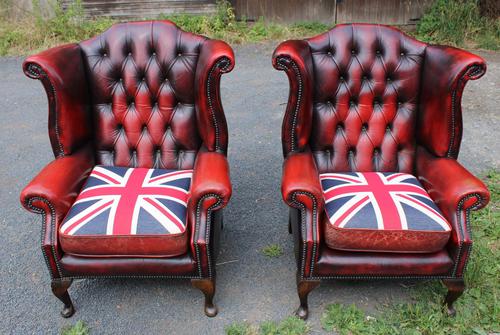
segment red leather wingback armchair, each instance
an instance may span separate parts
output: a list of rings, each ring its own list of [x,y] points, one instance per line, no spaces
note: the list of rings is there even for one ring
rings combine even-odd
[[[214,317],[218,311],[212,302],[215,290],[215,261],[218,237],[222,224],[222,210],[232,195],[227,158],[228,132],[219,92],[221,75],[232,70],[234,63],[233,51],[226,43],[183,31],[170,21],[145,21],[141,22],[116,24],[101,35],[79,43],[60,46],[27,58],[22,67],[28,77],[41,80],[47,94],[49,111],[49,135],[55,158],[22,190],[21,203],[27,210],[42,215],[42,250],[52,281],[52,291],[64,304],[62,315],[67,318],[75,312],[67,290],[74,278],[108,278],[123,277],[191,279],[193,285],[205,294],[205,315]]]
[[[282,128],[282,139],[284,158],[282,189],[283,200],[291,207],[289,228],[294,235],[297,263],[297,286],[300,304],[297,314],[304,319],[308,314],[307,296],[323,279],[441,279],[449,290],[445,300],[450,314],[454,314],[453,303],[464,291],[463,276],[472,245],[469,211],[483,208],[490,200],[486,186],[457,162],[462,133],[461,97],[466,81],[481,78],[486,69],[485,60],[466,51],[450,47],[422,43],[389,26],[365,24],[344,24],[318,36],[304,40],[290,40],[279,45],[273,54],[273,66],[287,74],[290,84],[290,92]]]

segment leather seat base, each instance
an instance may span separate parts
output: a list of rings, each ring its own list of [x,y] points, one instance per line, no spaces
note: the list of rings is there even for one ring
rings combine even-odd
[[[116,258],[94,258],[82,257],[66,254],[59,260],[64,276],[71,277],[92,277],[115,276],[196,276],[197,272],[195,262],[188,252],[186,254],[175,257],[165,258],[132,258],[128,257]]]
[[[449,274],[453,266],[453,261],[446,250],[442,250],[434,253],[420,254],[403,254],[371,252],[358,252],[335,250],[329,248],[325,246],[321,250],[319,257],[314,270],[314,276],[368,276],[445,276]]]

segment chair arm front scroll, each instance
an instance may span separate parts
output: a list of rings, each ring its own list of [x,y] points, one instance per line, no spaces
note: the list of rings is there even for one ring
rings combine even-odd
[[[451,47],[431,45],[427,47],[422,75],[421,95],[420,99],[421,103],[417,130],[418,140],[432,153],[437,156],[457,158],[460,146],[462,134],[462,117],[461,100],[465,84],[470,80],[476,80],[483,76],[486,70],[486,63],[482,58],[466,51]]]
[[[293,151],[302,151],[306,148],[310,136],[312,120],[312,97],[314,78],[314,72],[311,53],[309,45],[305,40],[291,40],[282,43],[278,46],[273,55],[273,66],[278,70],[285,71],[289,79],[290,87],[289,97],[283,123],[282,134],[283,152],[284,156]]]
[[[285,202],[290,206],[301,210],[301,236],[302,248],[301,271],[300,276],[305,277],[312,276],[314,264],[317,260],[319,245],[322,239],[321,234],[320,220],[322,216],[324,205],[323,195],[318,172],[313,158],[311,152],[302,152],[298,153],[291,153],[285,160],[283,168],[282,190],[282,195]]]
[[[420,181],[453,227],[452,235],[449,244],[450,253],[456,259],[453,276],[461,277],[465,268],[472,244],[471,229],[471,225],[469,221],[469,214],[471,210],[477,210],[482,208],[488,204],[490,196],[489,192],[483,182],[474,176],[461,165],[454,158],[443,158],[437,157],[427,151],[420,146],[417,151],[417,160],[416,173]]]
[[[61,277],[61,272],[57,264],[61,256],[57,241],[57,231],[59,223],[63,220],[69,209],[73,203],[84,182],[87,178],[93,166],[93,159],[90,149],[82,149],[69,156],[59,157],[50,163],[22,190],[20,199],[23,206],[31,212],[43,215],[42,238],[42,250],[51,274],[52,278],[56,278]]]
[[[221,209],[226,206],[231,196],[232,191],[229,173],[229,166],[226,157],[222,153],[214,152],[200,152],[197,157],[195,164],[191,189],[191,194],[189,202],[189,212],[191,225],[191,247],[193,255],[197,261],[199,268],[199,276],[211,278],[213,273],[210,255],[210,239],[211,219],[213,219],[213,211]]]
[[[220,79],[222,74],[229,72],[234,68],[234,54],[232,49],[225,42],[217,40],[207,40],[202,44],[195,76],[196,104],[196,110],[198,125],[198,129],[204,142],[205,147],[210,151],[218,151],[227,153],[228,137],[227,125],[220,97]]]
[[[68,44],[53,48],[27,58],[23,64],[23,70],[28,77],[41,80],[47,94],[49,110],[49,134],[54,154],[57,157],[70,154],[87,143],[91,135],[88,89],[80,47],[76,44]]]

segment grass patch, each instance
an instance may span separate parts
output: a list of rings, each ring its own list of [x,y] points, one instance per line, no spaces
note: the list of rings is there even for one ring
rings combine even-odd
[[[307,323],[295,316],[292,316],[285,319],[280,322],[268,321],[261,323],[260,328],[260,335],[299,335],[308,334],[310,329]]]
[[[441,44],[448,44],[460,47],[472,47],[496,50],[500,50],[500,19],[489,18],[480,14],[479,0],[436,0],[427,13],[421,19],[417,26],[416,37],[427,42]]]
[[[367,316],[365,312],[354,305],[348,306],[337,304],[328,305],[321,320],[324,329],[330,331],[336,331],[342,334],[410,334],[435,335],[446,334],[486,334],[500,331],[500,306],[499,302],[500,288],[500,266],[498,262],[500,255],[500,171],[491,171],[484,179],[491,193],[491,202],[487,208],[473,214],[472,219],[474,246],[470,261],[465,276],[467,289],[455,304],[457,311],[457,316],[453,318],[448,317],[442,303],[446,290],[441,283],[436,281],[423,283],[412,289],[413,303],[395,304],[380,310],[373,316]]]
[[[279,322],[271,321],[264,321],[258,327],[245,322],[231,324],[225,328],[226,335],[303,335],[308,334],[310,329],[307,323],[295,316],[291,316]]]
[[[263,254],[268,257],[272,258],[276,258],[282,256],[284,252],[282,247],[278,244],[271,244],[262,248],[262,254]]]
[[[66,327],[61,330],[61,335],[89,335],[90,333],[88,327],[82,321],[78,321],[75,325]]]
[[[237,323],[234,323],[230,325],[225,327],[225,331],[226,335],[257,335],[258,333],[257,329],[253,326],[250,324],[246,322],[241,322]]]

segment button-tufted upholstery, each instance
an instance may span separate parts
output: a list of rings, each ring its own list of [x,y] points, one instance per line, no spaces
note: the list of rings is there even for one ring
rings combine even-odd
[[[195,97],[195,77],[199,54],[206,38],[181,31],[175,25],[162,22],[141,22],[116,25],[101,35],[80,43],[90,89],[91,103],[95,121],[97,164],[109,165],[187,169],[193,167],[196,154],[202,143],[196,124]]]
[[[298,313],[300,317],[307,317],[307,294],[323,279],[350,278],[413,278],[417,275],[427,278],[448,278],[445,282],[449,289],[447,300],[449,311],[453,312],[452,303],[464,289],[462,278],[472,243],[470,234],[469,211],[484,207],[488,203],[489,194],[484,184],[461,166],[456,160],[459,151],[462,133],[461,96],[467,80],[480,78],[487,68],[483,59],[466,51],[450,47],[429,45],[416,40],[393,27],[368,24],[341,24],[318,36],[303,40],[285,41],[276,48],[272,62],[276,69],[285,71],[289,79],[290,91],[282,128],[282,142],[285,159],[283,170],[282,187],[283,200],[292,208],[290,226],[296,240],[299,273],[298,290],[301,303]],[[412,250],[407,246],[382,254],[378,252],[366,253],[367,244],[384,242],[378,237],[370,236],[364,228],[354,233],[346,231],[344,242],[351,244],[361,236],[358,251],[344,251],[341,244],[331,239],[331,228],[325,208],[325,201],[320,182],[320,174],[353,173],[368,172],[404,173],[416,176],[451,227],[451,234],[444,249],[423,254],[415,258],[404,256]],[[405,238],[415,243],[418,237],[402,232],[402,236],[384,241],[391,245],[400,244]],[[429,245],[428,240],[419,243]]]
[[[41,80],[47,93],[49,110],[49,136],[56,159],[45,167],[22,191],[21,202],[29,211],[43,215],[42,251],[52,278],[52,291],[65,305],[63,316],[70,316],[74,311],[67,289],[74,277],[168,277],[191,278],[194,285],[205,293],[205,312],[209,317],[218,313],[212,301],[215,290],[215,263],[218,237],[222,220],[221,208],[225,207],[231,195],[231,186],[227,158],[228,132],[219,92],[221,75],[232,70],[234,63],[234,53],[226,43],[183,31],[170,21],[145,21],[116,24],[100,35],[85,41],[56,47],[27,58],[23,65],[26,76]],[[68,231],[60,229],[63,219],[80,221],[80,216],[72,216],[70,210],[80,192],[80,198],[90,193],[81,191],[96,164],[109,171],[153,171],[144,169],[188,170],[193,172],[191,185],[186,187],[179,222],[179,234],[135,234],[131,231],[95,236],[68,236]],[[126,225],[132,209],[123,210],[137,196],[128,184],[123,187],[107,220],[100,216],[96,222],[115,227]],[[138,228],[148,226],[150,219],[136,211],[133,216]],[[164,194],[156,195],[165,203]],[[76,203],[79,210],[83,204]]]
[[[320,171],[399,171],[408,173],[412,171],[415,149],[415,125],[420,87],[420,76],[425,50],[425,44],[416,41],[393,29],[380,26],[373,30],[370,26],[341,26],[327,33],[308,40],[310,46],[314,71],[314,83],[312,133],[310,144]]]

